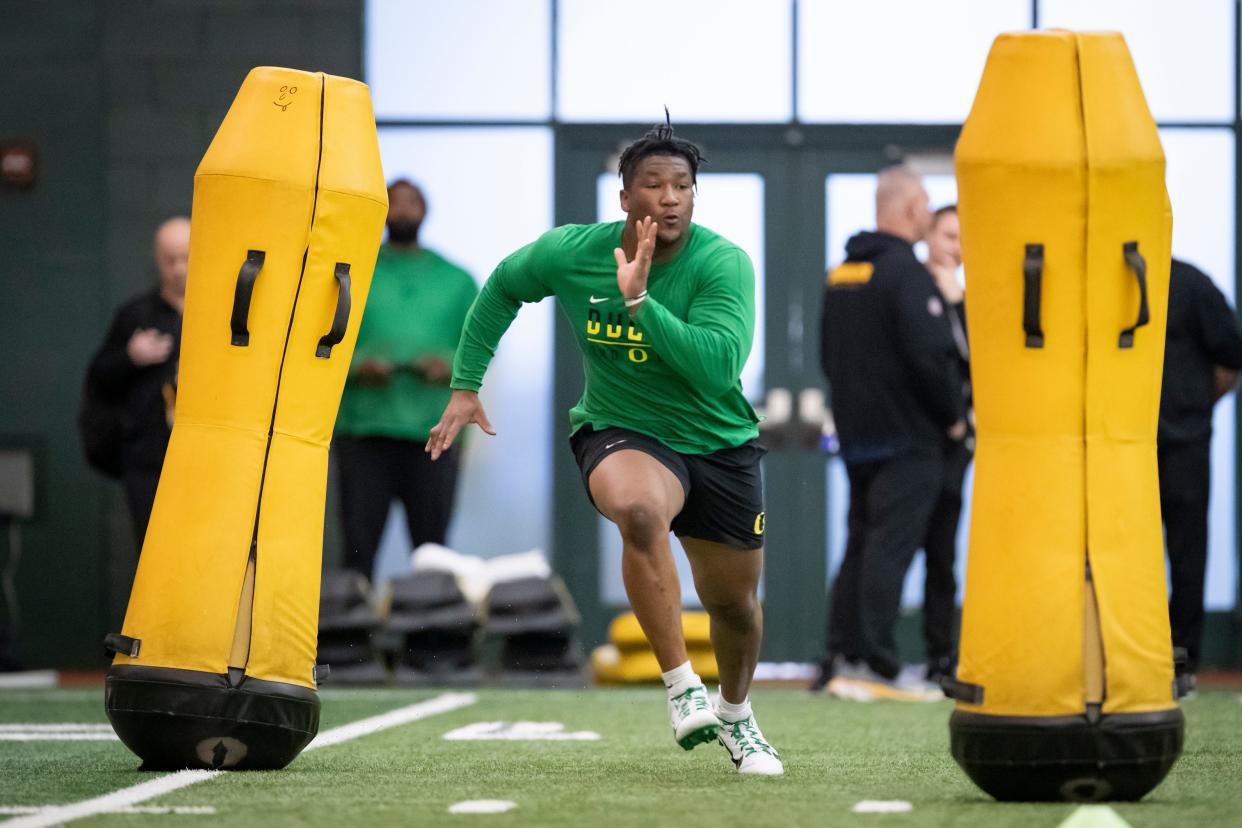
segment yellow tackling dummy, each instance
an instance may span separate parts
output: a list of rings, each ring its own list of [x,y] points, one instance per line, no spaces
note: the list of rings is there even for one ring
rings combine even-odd
[[[317,732],[316,639],[328,446],[381,238],[387,204],[370,96],[366,85],[345,78],[280,68],[258,68],[250,72],[195,174],[190,255],[176,419],[121,636],[107,637],[115,658],[107,678],[106,709],[119,737],[151,768],[213,767],[278,768],[292,760]]]
[[[1166,602],[1155,444],[1167,306],[1171,222],[1162,149],[1124,40],[1119,34],[1050,31],[1001,35],[995,42],[956,152],[964,264],[970,280],[967,303],[978,438],[960,664],[952,693],[960,702],[951,720],[952,754],[979,786],[1000,799],[1138,799],[1158,784],[1181,752],[1183,722],[1173,691],[1174,671]]]

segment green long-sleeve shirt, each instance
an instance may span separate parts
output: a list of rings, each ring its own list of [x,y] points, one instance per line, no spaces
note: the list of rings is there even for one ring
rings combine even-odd
[[[536,302],[553,294],[576,334],[584,359],[586,379],[583,397],[570,412],[572,432],[588,424],[595,428],[620,427],[647,434],[680,453],[701,454],[739,445],[757,436],[757,417],[743,395],[739,376],[750,352],[754,330],[754,276],[751,262],[743,250],[707,228],[691,224],[689,237],[673,259],[651,265],[647,297],[632,320],[617,287],[614,248],[621,246],[623,222],[558,227],[508,257],[494,270],[470,310],[455,357],[452,388],[478,390],[498,342],[524,302]]]
[[[403,250],[385,245],[380,249],[354,353],[353,366],[371,358],[387,362],[395,368],[387,385],[368,388],[351,372],[344,391],[336,423],[336,432],[354,436],[383,436],[425,442],[451,396],[443,385],[428,384],[412,367],[412,362],[431,355],[452,361],[453,350],[461,334],[465,316],[479,289],[469,274],[430,249]]]

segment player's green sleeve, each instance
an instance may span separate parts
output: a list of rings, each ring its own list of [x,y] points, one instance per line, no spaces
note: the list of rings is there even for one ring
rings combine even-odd
[[[680,375],[710,395],[722,395],[737,383],[751,348],[755,322],[754,289],[754,272],[748,257],[742,251],[734,250],[721,257],[690,305],[687,319],[683,321],[654,299],[648,297],[639,308],[636,318],[650,339],[652,349]]]
[[[453,360],[452,388],[477,391],[480,387],[488,365],[501,338],[516,316],[522,302],[538,302],[551,293],[539,278],[540,241],[536,241],[512,254],[500,263],[490,276],[470,307]]]
[[[457,349],[456,343],[460,342],[461,334],[464,329],[469,312],[480,291],[473,278],[467,274],[463,272],[463,277],[456,286],[456,295],[449,319],[455,330],[455,342],[453,347],[445,350],[442,356],[452,365]]]

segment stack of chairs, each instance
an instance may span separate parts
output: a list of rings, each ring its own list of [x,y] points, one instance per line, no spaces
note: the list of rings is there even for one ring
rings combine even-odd
[[[321,580],[317,664],[331,666],[330,679],[333,684],[378,684],[387,681],[387,670],[378,658],[374,639],[381,622],[369,600],[369,587],[367,579],[358,573],[347,569],[327,569],[322,573]]]
[[[427,568],[390,581],[390,611],[387,629],[399,639],[395,671],[397,684],[417,686],[467,686],[479,684],[484,676],[476,655],[476,642],[480,625],[477,609],[464,597],[454,573]]]
[[[662,674],[654,653],[637,620],[631,611],[614,618],[609,627],[609,641],[593,650],[591,661],[594,680],[600,684],[623,684],[661,682]],[[690,661],[695,671],[705,682],[718,681],[719,671],[709,636],[710,617],[704,612],[682,612],[683,629]]]
[[[500,679],[508,686],[584,686],[582,671],[584,652],[577,635],[580,617],[563,583],[558,577],[549,574],[520,577],[494,583],[488,591],[486,633],[500,639]]]

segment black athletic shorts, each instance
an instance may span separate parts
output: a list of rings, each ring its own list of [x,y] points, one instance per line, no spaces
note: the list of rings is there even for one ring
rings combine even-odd
[[[685,493],[685,504],[672,523],[672,531],[679,537],[688,537],[719,543],[741,549],[755,549],[763,546],[765,521],[760,460],[767,450],[754,439],[740,446],[702,455],[678,453],[651,437],[621,428],[608,428],[597,432],[586,424],[569,439],[590,498],[589,477],[597,465],[609,454],[623,450],[638,450],[656,459],[678,478]]]

